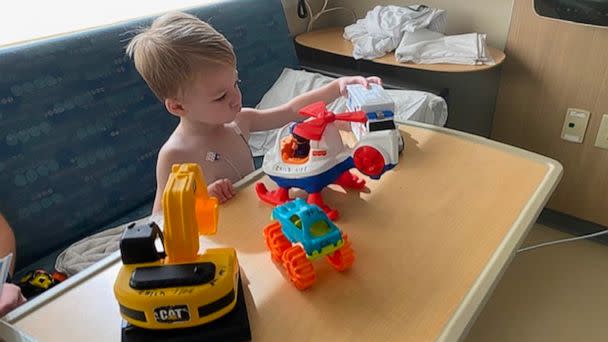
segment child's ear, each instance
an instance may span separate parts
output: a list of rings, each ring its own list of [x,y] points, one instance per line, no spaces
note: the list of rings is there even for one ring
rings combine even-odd
[[[164,102],[166,109],[172,114],[176,116],[180,117],[184,116],[186,112],[185,111],[183,104],[177,100],[172,98],[166,98]]]

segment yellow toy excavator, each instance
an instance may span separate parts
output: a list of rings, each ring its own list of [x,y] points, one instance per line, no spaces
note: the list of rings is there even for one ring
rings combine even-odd
[[[129,336],[137,335],[147,341],[151,337],[164,339],[160,333],[170,330],[172,338],[178,332],[201,340],[200,332],[211,331],[211,324],[246,325],[246,335],[250,336],[248,321],[239,285],[239,268],[235,248],[210,248],[199,254],[199,235],[216,234],[218,214],[218,202],[216,198],[209,197],[200,167],[196,164],[177,164],[173,166],[163,194],[164,234],[155,222],[129,225],[121,238],[120,247],[123,265],[120,270],[114,286],[114,292],[118,301],[122,318],[131,325],[131,329],[140,333],[129,333],[128,327],[123,327],[123,340],[129,340]],[[238,317],[228,317],[237,304],[237,298],[243,304]],[[159,241],[164,248],[164,252],[158,250]],[[243,312],[245,322],[225,322],[229,320],[243,321]],[[214,334],[213,338],[223,338]]]

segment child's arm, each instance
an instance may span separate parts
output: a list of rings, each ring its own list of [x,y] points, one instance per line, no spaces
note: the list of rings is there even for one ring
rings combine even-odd
[[[173,164],[183,163],[187,161],[188,158],[178,149],[165,145],[159,151],[156,169],[156,173],[157,185],[155,198],[152,211],[153,215],[158,213],[162,214],[163,210],[162,205],[162,198],[171,170]]]
[[[240,128],[248,132],[261,131],[280,127],[292,121],[298,121],[304,118],[297,112],[302,108],[314,102],[323,101],[327,103],[331,102],[340,96],[347,96],[346,85],[358,83],[367,87],[369,83],[374,83],[381,84],[381,79],[377,77],[371,77],[365,78],[361,76],[353,76],[351,77],[341,77],[324,86],[300,95],[294,98],[286,104],[269,109],[261,110],[250,108],[243,108],[239,115],[238,122]]]

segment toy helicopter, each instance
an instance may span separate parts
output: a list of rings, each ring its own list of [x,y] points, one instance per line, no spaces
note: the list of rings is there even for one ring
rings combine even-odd
[[[397,165],[400,152],[403,148],[403,140],[394,123],[394,103],[388,94],[378,85],[374,84],[369,90],[360,85],[359,87],[349,86],[349,107],[357,110],[338,114],[328,111],[324,102],[313,103],[301,109],[300,114],[311,117],[304,121],[286,126],[279,130],[274,147],[266,153],[262,167],[265,173],[280,187],[270,192],[263,183],[256,183],[256,193],[261,200],[273,205],[279,205],[289,201],[289,189],[293,187],[305,190],[308,194],[308,203],[315,204],[325,211],[330,219],[335,220],[339,217],[338,211],[329,207],[322,199],[321,190],[332,183],[346,188],[363,189],[366,182],[348,171],[353,167],[373,179],[379,179],[383,174]],[[336,121],[343,121],[352,123],[358,141],[352,149],[345,145],[336,125]]]
[[[114,286],[114,292],[119,304],[121,316],[130,325],[123,327],[123,341],[138,340],[155,340],[164,341],[177,336],[193,340],[226,338],[246,340],[250,339],[249,325],[240,282],[238,261],[235,248],[210,248],[199,254],[199,235],[214,235],[217,228],[218,200],[208,195],[199,164],[174,164],[163,194],[164,234],[155,223],[133,224],[129,225],[121,238],[120,248],[123,265],[120,270]],[[165,250],[160,253],[155,244],[159,239]],[[230,336],[217,336],[221,331]]]

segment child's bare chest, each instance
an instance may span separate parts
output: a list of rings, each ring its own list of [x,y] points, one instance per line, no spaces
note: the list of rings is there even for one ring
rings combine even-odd
[[[196,144],[200,147],[196,153],[195,157],[202,168],[207,182],[209,184],[219,179],[225,178],[229,179],[234,183],[249,173],[253,171],[253,162],[249,147],[244,138],[231,128],[227,128],[210,137],[206,137]]]

